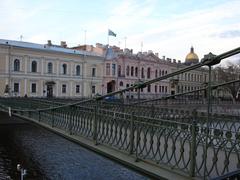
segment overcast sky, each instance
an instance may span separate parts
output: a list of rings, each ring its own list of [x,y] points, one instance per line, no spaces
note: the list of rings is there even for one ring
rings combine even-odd
[[[132,49],[136,53],[141,50],[141,41],[143,51],[152,50],[162,56],[178,59],[184,61],[186,54],[190,51],[190,47],[193,46],[200,59],[210,51],[216,55],[240,46],[240,0],[157,0],[125,0],[121,1],[105,0],[15,0],[1,0],[0,7],[0,39],[20,40],[20,36],[23,36],[22,40],[25,41],[44,44],[50,39],[53,43],[58,44],[62,41],[66,41],[69,46],[75,46],[79,44],[84,44],[86,35],[86,43],[94,45],[97,43],[107,44],[107,33],[110,28],[118,37],[110,37],[109,40],[110,45],[117,45],[124,49],[126,41],[126,47]]]

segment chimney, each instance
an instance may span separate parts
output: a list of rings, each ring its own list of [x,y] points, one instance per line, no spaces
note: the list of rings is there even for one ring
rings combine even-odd
[[[51,40],[48,40],[47,43],[48,46],[51,46],[52,45]]]
[[[148,50],[148,54],[152,54],[154,52],[152,50]]]
[[[67,46],[66,41],[61,41],[61,47],[66,48]]]
[[[159,57],[159,53],[155,53],[155,56]]]
[[[163,56],[162,59],[165,60],[165,56]]]

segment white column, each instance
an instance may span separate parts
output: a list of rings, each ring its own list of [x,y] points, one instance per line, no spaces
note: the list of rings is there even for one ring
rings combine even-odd
[[[44,67],[44,58],[41,58],[41,70],[40,68],[41,75],[43,75],[45,71],[43,70],[45,70]]]
[[[56,64],[56,71],[57,77],[60,73],[60,69],[59,65],[60,63],[58,59],[57,60],[55,66]]]
[[[71,62],[70,65],[70,74],[71,78],[73,75],[73,71],[74,67],[73,69],[74,64]]]
[[[59,81],[57,80],[55,85],[56,91],[56,97],[60,96],[59,95]]]
[[[22,64],[24,61],[24,66],[25,64],[24,69],[25,74],[27,74],[28,70],[28,67],[31,67],[30,58],[27,57],[29,56],[24,56],[22,60]]]
[[[25,77],[24,82],[24,95],[27,94],[27,79]]]
[[[9,57],[10,59],[9,55],[6,55],[5,63],[6,61],[5,66],[5,73],[7,73],[8,75],[9,69]],[[10,68],[10,70],[11,70],[11,69]]]
[[[69,88],[70,92],[70,97],[74,96],[73,95],[73,83],[74,82],[70,81],[70,90]]]

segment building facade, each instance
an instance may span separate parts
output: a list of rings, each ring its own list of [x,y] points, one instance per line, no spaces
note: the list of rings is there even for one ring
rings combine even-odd
[[[199,62],[198,56],[195,53],[193,47],[191,47],[190,51],[187,55],[184,64],[179,60],[162,57],[163,58],[159,58],[158,54],[151,51],[145,52],[139,52],[135,55],[132,50],[126,49],[123,50],[115,46],[109,47],[105,45],[100,44],[96,44],[96,47],[90,46],[84,46],[76,48],[87,50],[91,52],[97,52],[101,54],[105,57],[103,71],[102,95],[104,94],[115,91],[130,87],[139,82],[144,82],[156,78],[167,75],[168,74],[187,67],[191,65]],[[173,95],[179,93],[196,90],[201,88],[205,86],[208,79],[208,71],[203,68],[193,70],[168,79],[166,79],[150,85],[142,89],[141,90],[141,98],[157,98],[169,95]],[[126,92],[125,96],[128,98],[137,98],[137,91]]]
[[[168,74],[187,67],[187,66],[198,63],[199,60],[192,47],[187,55],[184,64],[179,60],[162,57],[161,59],[157,54],[151,51],[145,52],[139,52],[134,54],[132,50],[126,49],[123,50],[115,46],[111,47],[97,43],[95,47],[87,45],[68,48],[64,41],[59,45],[53,45],[50,40],[45,45],[18,41],[0,40],[0,96],[18,96],[41,97],[66,97],[70,98],[87,97],[91,97],[97,94],[105,94],[130,87],[139,82],[145,82]],[[208,81],[208,70],[201,68],[188,72],[154,83],[140,90],[142,98],[157,98],[178,93],[195,90],[204,87]],[[137,98],[139,94],[134,90],[124,93],[125,98]]]
[[[61,42],[61,45],[53,45],[50,40],[46,45],[18,41],[4,40],[0,39],[0,96],[18,96],[41,97],[90,97],[101,92],[103,72],[104,57],[93,52],[75,50],[67,48],[66,42]]]

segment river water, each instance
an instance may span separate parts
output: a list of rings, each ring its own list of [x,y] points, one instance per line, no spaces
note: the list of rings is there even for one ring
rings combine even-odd
[[[20,163],[27,171],[27,175],[24,179],[35,180],[41,179],[62,180],[72,180],[91,179],[95,180],[108,179],[112,180],[131,179],[139,180],[148,178],[117,163],[99,155],[63,138],[40,127],[27,123],[22,124],[0,124],[0,180],[13,179],[20,179],[20,174],[16,168],[17,164]],[[0,122],[1,120],[1,112],[0,114]]]

